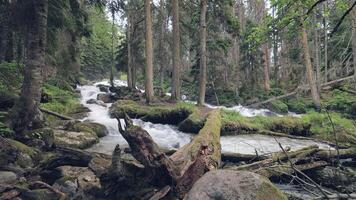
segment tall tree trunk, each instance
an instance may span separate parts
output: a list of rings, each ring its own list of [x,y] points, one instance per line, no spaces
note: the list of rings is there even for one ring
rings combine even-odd
[[[164,52],[164,40],[165,24],[166,24],[165,19],[165,9],[164,0],[160,0],[159,14],[159,18],[158,21],[160,27],[158,33],[158,46],[159,68],[160,86],[163,90],[164,80],[164,67],[165,63]]]
[[[132,60],[132,41],[131,37],[132,23],[131,9],[129,6],[127,13],[128,13],[127,22],[127,43],[128,59],[127,74],[127,78],[128,86],[130,89],[134,89],[136,87],[133,85],[132,68],[133,65]]]
[[[320,63],[320,53],[319,32],[317,27],[314,27],[313,36],[314,34],[314,41],[315,59],[316,77],[316,81],[318,92],[320,92],[321,86]],[[316,13],[313,20],[314,24],[317,24]]]
[[[153,87],[153,56],[152,31],[152,27],[151,6],[151,0],[145,0],[145,4],[146,30],[146,53],[145,51],[146,57],[145,78],[145,83],[146,103],[148,103],[148,104],[152,102],[154,94]]]
[[[41,72],[45,65],[45,51],[47,35],[47,26],[48,4],[48,0],[33,0],[31,4],[34,9],[33,17],[28,25],[28,46],[27,57],[25,63],[24,79],[22,87],[20,99],[16,105],[13,113],[12,122],[12,127],[17,133],[21,133],[27,129],[33,129],[41,127],[43,123],[43,116],[39,108],[41,96],[42,76]]]
[[[300,26],[302,37],[302,43],[303,47],[304,59],[307,75],[307,79],[311,89],[311,93],[313,101],[315,106],[319,109],[321,106],[319,94],[317,88],[316,82],[313,73],[313,69],[311,61],[307,34],[303,20],[301,18],[300,23],[301,23]]]
[[[269,50],[267,42],[263,47],[264,55],[264,87],[265,91],[269,91],[270,90],[269,73],[270,67],[269,54]]]
[[[200,10],[201,8],[200,15],[200,73],[199,86],[199,90],[198,105],[204,105],[205,101],[206,86],[207,72],[207,67],[206,46],[206,40],[207,36],[206,29],[206,20],[207,4],[207,0],[201,0],[200,3]]]
[[[325,83],[328,82],[328,40],[327,17],[326,15],[327,11],[327,5],[325,1],[324,4],[324,12],[323,17],[324,33],[324,67],[325,67],[324,71],[325,75],[324,80]]]
[[[179,100],[180,98],[180,47],[180,38],[179,17],[179,1],[177,0],[173,0],[173,64],[172,85],[172,93],[171,98],[174,100]]]
[[[354,75],[356,80],[356,8],[355,8],[351,11],[350,15],[351,19],[352,33],[352,52],[353,59]]]
[[[110,84],[113,88],[114,86],[114,69],[115,65],[114,50],[115,32],[115,11],[112,7],[111,13],[112,17],[112,31],[111,36],[112,36],[111,40],[112,38],[111,45],[111,62],[110,79]]]
[[[275,83],[275,87],[279,87],[279,78],[278,73],[279,75],[278,53],[278,31],[276,27],[273,32],[273,55],[274,73]],[[273,18],[275,18],[276,8],[274,7],[272,8]]]

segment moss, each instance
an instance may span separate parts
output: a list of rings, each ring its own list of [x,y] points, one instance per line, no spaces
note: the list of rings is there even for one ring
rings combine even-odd
[[[44,93],[46,93],[49,97],[49,102],[47,103],[42,103],[41,106],[49,110],[63,114],[77,113],[78,109],[83,107],[78,100],[78,96],[76,93],[61,89],[58,87],[52,85],[46,84],[42,88]],[[49,121],[58,120],[52,116],[48,116]]]
[[[20,152],[26,154],[27,154],[32,158],[36,158],[38,156],[39,152],[37,149],[30,147],[18,141],[10,139],[8,139],[8,142],[13,146]]]
[[[275,112],[280,113],[288,113],[288,106],[283,102],[279,100],[276,100],[271,102],[267,105],[268,109],[269,109]]]
[[[268,180],[266,178],[262,178],[264,179],[258,190],[256,192],[256,199],[259,200],[288,200],[288,198],[277,188]],[[266,197],[270,197],[271,198],[266,198]],[[272,194],[274,195],[271,195]]]
[[[100,138],[105,136],[108,135],[108,131],[106,127],[103,125],[98,123],[88,122],[75,122],[73,123],[68,123],[65,128],[66,130],[78,132],[90,132],[95,134]]]
[[[41,140],[45,143],[46,148],[51,148],[53,146],[54,142],[54,133],[52,129],[50,128],[41,128],[43,129],[38,129],[29,131],[25,133],[27,137],[28,136],[30,138]]]
[[[199,109],[195,109],[192,114],[190,114],[188,118],[181,122],[178,127],[180,131],[191,133],[198,133],[201,128],[203,127],[206,120],[206,115],[203,111]]]
[[[88,148],[95,144],[99,142],[99,139],[95,133],[89,132],[72,132],[60,130],[54,130],[54,141],[55,145],[73,148],[84,149]]]
[[[334,142],[334,133],[333,129],[332,124],[326,113],[308,112],[308,114],[302,116],[302,120],[306,122],[311,124],[311,131],[314,137],[332,142]],[[330,112],[330,116],[335,128],[335,132],[337,133],[337,137],[340,142],[346,145],[356,144],[356,126],[354,121],[343,117],[340,113]]]
[[[310,111],[299,118],[285,116],[283,117],[266,117],[262,116],[252,117],[244,117],[235,112],[222,110],[222,135],[243,134],[248,134],[259,133],[264,134],[264,130],[293,135],[312,137],[332,142],[335,142],[334,138],[332,125],[326,113],[319,113],[314,111]],[[346,118],[342,114],[331,112],[330,115],[336,130],[339,142],[347,146],[354,144],[356,144],[356,126],[354,121]]]
[[[110,109],[110,114],[114,117],[119,118],[123,118],[125,112],[127,114],[132,118],[140,118],[145,121],[149,121],[153,123],[176,124],[181,122],[188,117],[192,110],[193,106],[186,103],[170,104],[159,104],[147,105],[142,103],[129,100],[119,100],[114,103]]]

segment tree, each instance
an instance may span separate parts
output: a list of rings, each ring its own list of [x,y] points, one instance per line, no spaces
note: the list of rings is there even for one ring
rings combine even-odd
[[[179,4],[178,0],[173,0],[173,63],[172,84],[172,93],[171,98],[174,100],[179,100],[180,98],[180,38],[179,17]]]
[[[12,119],[12,127],[16,132],[21,133],[27,129],[35,129],[41,127],[43,124],[43,115],[39,108],[41,97],[41,88],[43,80],[42,73],[41,72],[45,65],[45,51],[47,39],[47,27],[48,5],[48,0],[38,0],[29,2],[29,7],[33,12],[32,16],[29,17],[28,30],[27,34],[28,40],[27,57],[25,63],[24,79],[21,92],[20,98],[17,104],[16,104]]]
[[[145,0],[145,6],[144,4],[145,9],[146,33],[146,48],[145,46],[146,52],[145,51],[146,56],[145,77],[145,87],[146,99],[146,103],[150,104],[153,100],[154,93],[153,90],[153,57],[152,30],[152,24],[151,9],[150,0]]]
[[[352,53],[353,59],[354,75],[356,80],[356,9],[354,9],[356,8],[352,9],[351,14],[350,12],[351,22],[352,38]]]
[[[199,84],[199,88],[198,105],[204,105],[205,101],[206,86],[207,72],[207,67],[206,46],[206,39],[207,35],[206,30],[206,20],[207,4],[207,0],[201,0],[200,3],[200,69]]]
[[[309,47],[307,34],[303,20],[300,20],[300,29],[302,40],[303,51],[304,57],[304,62],[306,69],[306,73],[308,82],[311,89],[311,93],[314,104],[318,109],[321,107],[320,98],[317,87],[316,81],[314,76],[313,69],[310,56],[310,52]]]
[[[112,36],[111,41],[111,61],[110,78],[110,84],[113,88],[114,86],[114,77],[115,59],[115,30],[116,32],[115,25],[115,15],[118,9],[118,2],[115,0],[113,0],[108,3],[108,7],[111,14],[112,19],[112,23],[111,36]]]

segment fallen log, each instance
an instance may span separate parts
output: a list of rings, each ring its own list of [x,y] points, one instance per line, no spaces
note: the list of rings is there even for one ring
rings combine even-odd
[[[281,152],[276,153],[272,154],[272,156],[267,159],[256,162],[249,164],[237,166],[228,167],[228,169],[237,170],[243,170],[254,171],[254,170],[274,165],[275,162],[280,162],[287,161],[288,157]],[[319,151],[318,146],[314,145],[315,146],[311,146],[295,151],[293,151],[288,154],[289,158],[299,158],[304,158],[313,154]]]
[[[77,149],[61,147],[56,147],[56,151],[58,154],[44,161],[39,167],[40,170],[52,170],[60,166],[71,165],[69,166],[87,167],[89,164],[92,158],[92,156],[88,153],[84,151]]]
[[[302,85],[304,86],[299,86],[292,92],[279,96],[271,98],[261,102],[255,103],[247,106],[250,107],[255,108],[265,104],[269,103],[273,101],[290,97],[295,95],[300,91],[309,91],[310,89],[310,87],[306,85]],[[326,87],[332,86],[340,83],[354,78],[354,76],[349,76],[347,77],[346,77],[328,82],[323,84],[321,84],[322,89]]]
[[[63,120],[74,120],[76,119],[60,114],[53,111],[48,110],[43,108],[40,108],[40,112],[41,111],[45,113],[59,118]]]
[[[176,198],[183,198],[185,194],[189,191],[194,183],[209,170],[217,169],[221,162],[220,130],[221,128],[221,119],[219,110],[213,110],[210,113],[204,126],[190,143],[184,146],[169,157],[160,149],[147,132],[140,127],[134,126],[128,116],[125,114],[126,129],[124,130],[120,128],[120,132],[129,144],[130,146],[132,155],[150,171],[154,173],[155,178],[161,180],[160,185],[171,185],[172,189],[169,191],[169,195]],[[164,193],[157,195],[161,197]]]

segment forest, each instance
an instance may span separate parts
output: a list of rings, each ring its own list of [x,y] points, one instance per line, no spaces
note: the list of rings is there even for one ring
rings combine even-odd
[[[113,199],[132,200],[283,200],[356,199],[356,0],[45,0],[0,0],[0,200],[109,200]]]

